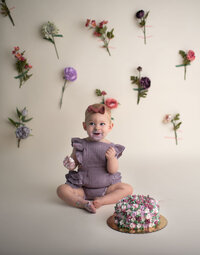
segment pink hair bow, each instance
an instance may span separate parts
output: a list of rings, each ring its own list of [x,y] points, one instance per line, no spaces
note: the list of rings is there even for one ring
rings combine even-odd
[[[90,112],[104,114],[105,112],[105,107],[103,105],[98,108],[96,108],[91,105],[89,107],[88,105],[87,111]]]

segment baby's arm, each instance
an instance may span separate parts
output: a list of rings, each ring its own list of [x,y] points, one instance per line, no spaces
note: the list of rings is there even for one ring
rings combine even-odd
[[[73,170],[77,167],[78,163],[77,159],[76,158],[75,149],[74,149],[70,157],[68,156],[66,156],[63,162],[63,164],[69,171]]]
[[[107,171],[111,174],[113,174],[117,172],[118,170],[118,160],[115,155],[116,155],[116,152],[114,148],[112,147],[111,147],[106,151],[106,155],[105,155],[107,159]]]

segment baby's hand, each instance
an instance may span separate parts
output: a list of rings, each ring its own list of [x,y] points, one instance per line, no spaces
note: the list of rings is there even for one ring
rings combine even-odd
[[[116,153],[115,149],[112,147],[110,147],[106,152],[105,156],[106,156],[107,159],[111,159],[115,157]]]
[[[74,159],[68,156],[67,155],[63,162],[63,165],[69,170],[74,170],[76,166],[75,163],[75,161],[73,160]]]

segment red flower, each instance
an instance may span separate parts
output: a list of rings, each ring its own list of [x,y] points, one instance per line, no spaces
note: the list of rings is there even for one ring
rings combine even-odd
[[[91,21],[91,26],[94,27],[96,27],[96,21],[94,20]]]
[[[105,104],[108,108],[113,109],[118,107],[118,103],[117,100],[116,100],[112,98],[108,98],[107,100],[106,98]]]
[[[99,27],[102,28],[104,24],[107,24],[109,22],[104,20],[103,21],[99,23]]]
[[[104,96],[108,94],[105,92],[105,91],[101,91],[101,95],[103,95]]]
[[[94,30],[94,35],[98,37],[101,37],[101,34],[95,31]]]
[[[90,19],[87,19],[85,26],[88,27],[90,23]]]
[[[187,58],[189,61],[193,61],[195,59],[195,55],[194,51],[190,50],[189,50],[187,54]]]

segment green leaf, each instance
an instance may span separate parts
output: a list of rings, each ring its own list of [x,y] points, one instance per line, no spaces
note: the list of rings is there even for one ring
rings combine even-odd
[[[176,126],[175,124],[175,130],[177,130],[180,126],[182,123],[183,122],[179,122]]]
[[[179,116],[181,115],[179,113],[175,115],[174,120],[176,121],[180,119]]]
[[[16,108],[17,114],[19,118],[20,118],[22,114],[21,113],[18,109],[19,108]]]
[[[150,11],[148,11],[144,17],[145,20],[148,16]]]
[[[97,96],[101,96],[101,90],[100,89],[96,89],[95,92]]]
[[[15,125],[13,126],[17,127],[16,122],[10,118],[7,119],[12,123],[10,124]]]
[[[63,37],[63,35],[59,34],[55,34],[52,36],[57,37]]]
[[[34,118],[30,118],[28,119],[24,119],[23,122],[28,122],[32,120]]]
[[[27,71],[23,72],[19,75],[14,77],[16,79],[23,77],[25,77],[25,76],[28,72],[30,70],[25,70]]]
[[[186,53],[184,51],[180,50],[179,49],[179,53],[184,59],[186,57]]]
[[[139,23],[141,27],[145,26],[146,23],[145,20],[143,20]]]
[[[54,44],[54,41],[50,38],[46,38],[44,37],[42,38],[48,41],[49,41]]]

